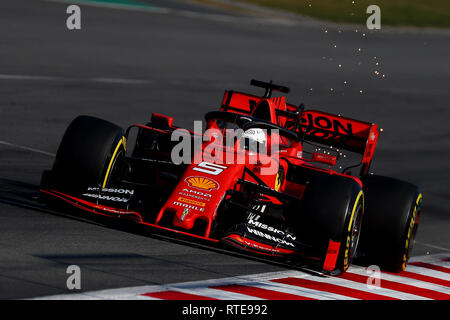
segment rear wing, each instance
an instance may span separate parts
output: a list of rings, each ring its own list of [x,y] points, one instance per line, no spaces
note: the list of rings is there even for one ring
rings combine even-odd
[[[371,162],[373,157],[379,134],[378,125],[350,118],[337,115],[316,110],[305,110],[298,114],[299,107],[291,104],[285,104],[284,99],[278,102],[277,98],[272,98],[275,106],[280,109],[277,115],[279,124],[284,123],[287,129],[294,130],[301,134],[304,140],[321,144],[362,154],[361,169],[361,174],[367,174]],[[220,110],[249,115],[263,97],[245,93],[227,90],[224,95]],[[299,128],[297,126],[289,127],[290,122],[285,117],[292,117],[297,117],[301,116]],[[282,111],[282,104],[284,104],[284,111]]]
[[[309,141],[362,154],[362,164],[361,175],[367,174],[374,154],[379,134],[378,125],[320,111],[314,110],[305,110],[302,114],[300,130],[305,141]]]
[[[234,91],[230,90],[225,91],[220,111],[231,111],[246,114],[250,114],[253,110],[259,101],[266,98],[272,100],[272,103],[276,104],[276,107],[284,109],[286,108],[285,98],[276,97],[272,98],[273,91],[277,91],[283,93],[289,93],[291,89],[285,86],[273,83],[273,81],[267,82],[253,79],[250,81],[250,85],[265,89],[263,97]]]
[[[250,114],[257,104],[261,99],[261,96],[258,96],[250,94],[238,92],[231,90],[227,90],[224,94],[221,106],[220,111],[229,111],[238,113],[243,114]]]

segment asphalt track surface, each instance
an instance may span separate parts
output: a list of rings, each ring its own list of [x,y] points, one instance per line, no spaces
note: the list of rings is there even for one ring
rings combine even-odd
[[[169,7],[170,10],[143,11],[115,9],[82,5],[82,30],[70,31],[66,28],[66,3],[18,0],[0,1],[0,299],[14,299],[69,293],[66,287],[68,265],[79,265],[82,271],[82,291],[181,282],[286,270],[282,267],[113,228],[69,217],[41,207],[35,200],[42,170],[49,168],[64,130],[72,119],[82,113],[104,118],[125,127],[133,123],[145,123],[153,111],[174,116],[176,125],[192,128],[194,120],[200,120],[205,112],[218,108],[224,89],[246,90],[258,94],[258,89],[249,87],[249,79],[275,80],[292,88],[289,101],[377,123],[384,129],[372,168],[372,172],[392,176],[416,183],[423,190],[424,204],[414,255],[449,252],[450,248],[450,111],[449,107],[450,95],[450,37],[448,32],[403,30],[399,31],[384,29],[376,33],[360,27],[329,25],[304,19],[290,20],[228,12],[183,2],[153,1],[151,5]]]

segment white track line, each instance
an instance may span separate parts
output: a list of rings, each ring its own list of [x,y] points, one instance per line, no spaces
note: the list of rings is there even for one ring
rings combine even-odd
[[[436,254],[419,257],[412,257],[408,260],[411,262],[421,262],[433,264],[444,267],[450,268],[450,254],[446,253],[438,253]]]
[[[416,240],[415,243],[420,245],[436,249],[448,252],[450,252],[450,249],[444,247],[438,246],[437,246],[430,244],[419,241]]]
[[[56,154],[41,150],[29,147],[11,143],[9,142],[4,141],[0,141],[1,146],[2,145],[5,145],[11,147],[29,151],[53,157],[57,156],[56,155]]]
[[[14,74],[0,74],[0,80],[10,80],[33,81],[46,81],[69,82],[88,82],[95,83],[118,84],[149,84],[154,82],[151,80],[120,78],[99,77],[83,78],[68,77],[54,76],[26,75]]]
[[[423,267],[408,265],[405,271],[413,272],[414,273],[432,277],[445,280],[450,282],[450,274],[449,274],[435,270],[430,269]]]
[[[434,264],[435,263],[440,262],[443,260],[441,259],[450,258],[450,255],[447,253],[436,253],[436,254],[420,256],[414,256],[409,259],[409,262],[422,262]],[[450,262],[446,262],[446,266],[449,267],[450,267]]]
[[[262,300],[260,298],[243,294],[214,289],[206,287],[191,288],[179,286],[168,286],[168,290],[176,291],[185,293],[208,297],[221,300]],[[152,292],[157,292],[161,290],[156,290]]]
[[[314,278],[302,276],[302,277],[295,276],[295,273],[289,274],[291,273],[287,272],[286,277],[304,278],[305,279],[312,280],[316,282],[321,282],[325,284],[329,284],[336,285],[340,286],[344,288],[348,288],[358,290],[369,293],[405,300],[429,300],[423,297],[411,294],[384,288],[371,289],[367,284],[360,283],[348,280],[335,277],[325,277],[327,278],[314,277]],[[353,269],[356,269],[360,267],[352,267],[346,272],[352,272]]]
[[[164,285],[155,285],[102,290],[75,294],[71,293],[35,298],[39,299],[106,299],[111,300],[146,299],[153,298],[142,295],[146,293],[173,291],[219,299],[230,300],[249,300],[258,298],[247,294],[231,292],[217,288],[212,287],[232,285],[239,285],[254,288],[259,288],[321,300],[334,300],[355,299],[344,294],[336,294],[320,290],[320,287],[313,289],[271,281],[276,279],[287,278],[297,278],[309,280],[320,283],[336,285],[343,288],[354,289],[369,293],[400,299],[415,300],[422,300],[427,298],[413,294],[386,288],[370,288],[366,283],[362,283],[337,277],[321,277],[298,271],[274,272],[200,281],[195,281]],[[381,279],[430,290],[440,293],[450,294],[450,288],[448,287],[397,275],[381,273]],[[417,274],[426,275],[442,279],[449,279],[449,274],[425,268],[408,265],[406,271],[413,272]],[[437,264],[449,256],[444,254],[439,254],[431,256],[415,257],[411,260]],[[353,266],[346,272],[367,276],[366,268]],[[450,263],[445,261],[443,266],[448,267]]]
[[[329,292],[299,287],[281,283],[272,282],[268,284],[257,284],[249,283],[245,285],[252,287],[256,287],[266,289],[283,293],[286,293],[319,300],[359,300],[354,298]]]
[[[343,279],[332,277],[316,277],[297,271],[289,271],[287,272],[280,272],[263,274],[263,276],[253,275],[242,277],[234,277],[222,279],[215,279],[167,285],[160,285],[136,287],[98,291],[75,294],[58,295],[38,298],[39,299],[117,299],[121,300],[132,299],[141,299],[150,298],[142,295],[146,293],[162,292],[167,291],[174,291],[219,299],[232,300],[248,300],[257,298],[252,296],[211,288],[213,286],[224,286],[232,284],[266,289],[282,293],[285,293],[322,300],[339,300],[354,299],[348,296],[330,293],[329,292],[273,282],[269,282],[269,280],[291,277],[296,278],[303,278],[314,281],[336,285],[346,288],[353,289],[399,299],[416,300],[422,300],[427,298],[411,294],[384,288],[371,289],[365,284]],[[385,276],[391,280],[401,283],[414,285],[416,281],[395,276]],[[427,288],[439,292],[447,293],[445,289],[430,284],[422,283],[420,287]],[[351,268],[349,272],[364,274],[363,268]]]
[[[236,284],[249,285],[258,283],[269,284],[273,287],[269,289],[276,291],[278,286],[281,292],[296,294],[316,299],[323,300],[353,300],[353,298],[346,296],[333,293],[315,290],[314,289],[304,288],[297,287],[286,284],[273,282],[270,280],[276,279],[283,278],[288,276],[300,278],[307,278],[309,279],[313,277],[306,273],[299,271],[283,271],[279,272],[273,272],[261,274],[249,275],[237,280],[230,277],[230,281],[235,281],[228,284]],[[314,277],[315,280],[318,277]]]
[[[256,275],[252,275],[248,277],[240,278],[234,278],[216,279],[200,282],[183,284],[179,284],[173,287],[193,290],[200,285],[204,287],[220,286],[235,285],[239,285],[264,289],[306,297],[321,300],[342,300],[353,299],[346,296],[305,288],[295,287],[288,285],[269,281],[275,278],[269,274],[265,275],[266,280],[260,278]],[[276,274],[279,275],[283,275],[286,273]],[[212,290],[220,291],[221,290],[213,289]],[[229,297],[228,299],[233,299]]]
[[[393,275],[384,273],[380,273],[380,280],[386,280],[409,285],[442,293],[450,294],[450,288],[440,285],[432,283],[410,278],[404,277],[400,275]],[[361,268],[355,268],[348,271],[351,273],[360,275],[364,276],[368,276],[367,272]],[[379,289],[374,289],[375,294]]]

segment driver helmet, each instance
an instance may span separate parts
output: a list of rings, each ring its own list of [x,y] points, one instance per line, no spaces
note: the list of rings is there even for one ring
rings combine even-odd
[[[242,134],[241,139],[241,148],[247,150],[251,153],[257,153],[262,151],[266,149],[267,145],[267,136],[265,130],[264,130],[260,128],[252,128],[247,130]]]

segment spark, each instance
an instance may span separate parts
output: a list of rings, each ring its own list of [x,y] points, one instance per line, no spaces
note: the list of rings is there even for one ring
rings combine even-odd
[[[363,90],[359,90],[360,94],[364,93],[363,92]]]

